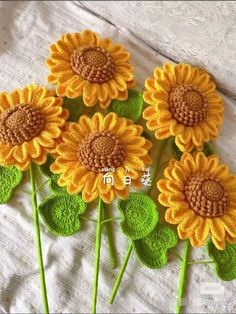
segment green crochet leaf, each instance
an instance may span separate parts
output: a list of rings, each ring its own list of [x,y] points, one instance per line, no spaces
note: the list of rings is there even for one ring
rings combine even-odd
[[[125,200],[120,200],[118,203],[118,207],[121,212],[123,217],[121,223],[121,227],[124,234],[128,237],[133,240],[140,239],[146,237],[155,227],[158,220],[158,212],[155,204],[152,199],[148,196],[144,194],[140,193],[130,193],[129,198]]]
[[[82,113],[85,108],[84,102],[82,97],[77,97],[79,98],[72,99],[65,97],[64,96],[63,107],[68,110],[69,110],[70,114],[68,120],[70,121],[77,122],[79,117]]]
[[[110,111],[114,111],[116,113],[121,117],[124,117],[128,119],[132,119],[134,122],[138,121],[142,113],[143,107],[143,100],[142,95],[140,92],[133,90],[129,89],[128,94],[128,96],[127,100],[123,101],[117,100],[113,100],[110,107],[109,108]]]
[[[138,257],[143,264],[149,268],[156,269],[162,268],[166,265],[168,261],[167,254],[167,250],[177,245],[177,237],[176,232],[165,225],[157,224],[154,230],[146,237],[142,239],[133,241],[133,245],[136,253]]]
[[[207,143],[205,143],[204,146],[203,151],[204,153],[207,157],[216,153],[215,147],[214,147],[213,143],[209,142]]]
[[[15,188],[19,185],[23,177],[23,173],[15,167],[14,166],[6,167],[0,166],[0,204],[3,204],[7,202],[11,197]]]
[[[208,252],[209,256],[213,259],[215,266],[215,270],[219,278],[224,281],[230,281],[236,279],[236,244],[228,244],[225,249],[226,250],[218,250],[215,246],[212,241],[209,241],[207,247]]]
[[[52,192],[57,193],[66,192],[66,188],[62,187],[61,187],[57,184],[58,178],[59,180],[59,175],[52,173],[50,169],[50,165],[54,162],[54,159],[50,156],[52,155],[48,155],[47,162],[44,164],[40,166],[40,169],[41,173],[50,179],[48,185],[49,183],[49,186],[52,191]]]
[[[69,236],[73,235],[79,231],[81,226],[80,219],[80,215],[86,211],[87,205],[82,199],[80,195],[72,196],[68,194],[63,193],[61,194],[56,194],[48,198],[42,203],[41,203],[39,207],[39,211],[48,229],[54,234],[58,236]]]

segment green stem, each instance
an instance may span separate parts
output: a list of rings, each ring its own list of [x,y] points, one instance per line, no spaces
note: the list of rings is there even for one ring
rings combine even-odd
[[[95,219],[89,218],[82,216],[80,216],[80,218],[86,221],[88,221],[92,222],[97,223],[97,220]]]
[[[194,261],[189,261],[188,263],[189,265],[198,264],[205,264],[214,263],[214,261],[212,260],[196,260]]]
[[[45,277],[43,261],[42,250],[41,240],[40,233],[39,217],[38,212],[37,197],[36,192],[35,171],[34,164],[31,164],[30,169],[30,176],[32,188],[32,201],[34,217],[34,222],[36,234],[36,243],[38,260],[40,277],[40,281],[42,294],[42,298],[44,309],[44,313],[47,314],[49,313],[49,309],[48,305],[47,294],[46,284]]]
[[[129,247],[124,261],[121,267],[120,273],[119,274],[116,280],[110,299],[110,304],[112,304],[114,300],[117,293],[119,287],[129,259],[133,248],[132,243],[131,243]],[[147,195],[150,195],[154,187],[156,179],[161,162],[166,145],[167,145],[168,139],[166,139],[162,141],[160,145],[158,157],[156,162],[156,166],[153,173],[151,186],[149,187],[147,191]]]
[[[112,217],[114,218],[110,218],[102,221],[101,224],[106,224],[106,223],[118,220],[121,220],[123,218],[121,217]]]
[[[98,286],[99,272],[100,257],[101,239],[101,223],[102,219],[103,203],[101,198],[99,198],[98,212],[97,223],[96,234],[95,253],[95,265],[94,284],[93,294],[92,313],[94,314],[96,313],[97,299]]]
[[[125,271],[127,265],[131,255],[133,248],[133,247],[132,243],[130,243],[124,260],[119,273],[114,286],[109,302],[111,304],[112,304],[115,298],[119,287]]]
[[[157,176],[158,171],[160,166],[163,155],[163,153],[167,144],[168,140],[169,139],[166,139],[162,141],[160,145],[158,157],[157,158],[155,167],[154,172],[152,177],[152,181],[151,185],[148,189],[147,191],[147,195],[150,195],[153,189],[156,182],[156,180],[155,180]]]
[[[103,218],[106,220],[103,220],[101,224],[105,223],[106,235],[107,236],[109,253],[111,265],[113,269],[117,267],[117,262],[116,249],[114,243],[113,235],[112,230],[112,226],[111,222],[115,219],[113,218],[109,218],[109,215],[107,206],[104,203],[103,206]]]
[[[184,248],[181,267],[179,280],[178,293],[178,297],[177,301],[176,312],[177,314],[181,313],[181,308],[182,298],[184,293],[186,278],[187,269],[188,261],[187,261],[190,249],[190,242],[187,240],[186,239],[184,246]]]
[[[35,193],[37,193],[46,183],[50,181],[50,178],[46,180],[36,188]]]

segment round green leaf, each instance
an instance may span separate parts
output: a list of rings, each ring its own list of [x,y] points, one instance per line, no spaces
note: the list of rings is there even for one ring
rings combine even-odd
[[[141,262],[149,268],[158,269],[164,267],[167,263],[168,259],[167,258],[167,250],[177,245],[177,236],[175,232],[171,229],[165,225],[157,224],[154,230],[145,238],[133,241],[133,245],[136,253]]]
[[[154,229],[156,224],[158,220],[158,212],[155,204],[152,199],[148,196],[144,194],[140,193],[130,193],[129,198],[125,200],[120,200],[118,203],[118,207],[121,212],[123,217],[121,223],[121,227],[124,234],[128,237],[133,240],[140,239],[145,237]]]
[[[0,166],[0,204],[3,204],[7,202],[11,197],[15,188],[21,181],[23,177],[23,173],[15,167],[14,166],[8,167],[7,167]]]
[[[54,234],[58,236],[70,236],[76,233],[80,230],[80,215],[84,213],[88,205],[82,200],[81,196],[77,195],[76,196],[72,196],[68,194],[56,194],[46,199],[43,203],[41,203],[39,207],[39,211],[46,225],[50,231]]]
[[[215,246],[212,241],[209,241],[207,247],[208,252],[209,256],[213,259],[215,266],[215,270],[217,274],[220,279],[226,281],[230,281],[234,279],[236,279],[236,244],[228,244],[224,250],[218,250]]]
[[[77,122],[79,117],[82,113],[85,107],[84,103],[83,102],[83,98],[81,97],[77,97],[79,98],[72,99],[65,97],[64,96],[63,107],[68,110],[69,110],[69,116],[68,120],[70,121]]]
[[[113,111],[119,115],[120,117],[124,117],[128,119],[132,119],[134,122],[138,121],[142,113],[143,107],[143,101],[142,94],[137,91],[128,89],[128,96],[127,100],[122,101],[118,100],[113,100],[110,107],[109,106],[109,110]]]

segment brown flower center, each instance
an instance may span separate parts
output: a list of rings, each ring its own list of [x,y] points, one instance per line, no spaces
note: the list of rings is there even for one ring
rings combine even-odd
[[[197,172],[192,175],[185,186],[185,194],[187,201],[194,212],[201,216],[206,217],[215,217],[223,215],[225,211],[229,205],[230,200],[228,195],[219,179],[211,175],[201,172]]]
[[[78,149],[78,156],[80,161],[83,166],[89,170],[96,172],[102,172],[104,168],[116,168],[121,166],[126,156],[125,146],[117,136],[108,131],[101,131],[103,132],[98,132],[90,134],[90,135],[83,139]]]
[[[197,125],[205,120],[207,116],[208,110],[208,103],[206,99],[194,86],[186,84],[180,84],[172,89],[170,93],[169,100],[169,106],[170,110],[174,117],[178,122],[187,126],[193,126]]]
[[[45,117],[41,111],[30,104],[23,105],[16,105],[3,112],[0,116],[0,141],[5,144],[9,144],[16,145],[29,141],[35,137],[39,135],[44,128],[45,124]]]
[[[104,49],[100,47],[94,46],[83,46],[73,52],[71,56],[71,67],[73,71],[84,79],[92,83],[97,83],[101,84],[110,80],[114,77],[115,73],[115,62],[111,54]]]

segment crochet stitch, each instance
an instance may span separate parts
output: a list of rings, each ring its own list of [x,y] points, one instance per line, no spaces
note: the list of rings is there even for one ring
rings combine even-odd
[[[236,244],[227,244],[227,245],[223,251],[216,248],[212,241],[209,241],[208,244],[207,248],[209,255],[213,260],[215,264],[215,270],[217,274],[220,279],[226,281],[230,281],[234,279],[236,279]]]
[[[119,117],[114,113],[110,113],[104,117],[101,113],[97,113],[91,118],[84,115],[80,117],[78,123],[68,123],[66,130],[62,135],[62,139],[56,150],[57,152],[55,161],[50,168],[54,174],[59,174],[58,185],[67,188],[68,193],[75,194],[82,192],[83,201],[90,202],[100,196],[105,203],[111,203],[115,196],[121,199],[126,199],[128,196],[129,188],[124,181],[124,177],[127,172],[131,179],[131,186],[140,187],[140,178],[144,167],[153,163],[148,153],[152,145],[150,141],[141,136],[143,129],[140,125],[133,124],[131,120]],[[106,182],[106,176],[108,176],[110,181]],[[107,167],[113,166],[114,170]]]
[[[154,230],[149,234],[145,238],[133,241],[134,248],[137,255],[141,262],[149,268],[157,269],[161,268],[166,265],[168,261],[167,256],[167,250],[177,245],[177,237],[175,232],[171,229],[164,225],[157,224]]]
[[[160,191],[159,201],[163,206],[167,207],[165,214],[166,221],[172,224],[178,224],[177,228],[179,237],[183,239],[189,238],[193,247],[201,247],[211,233],[213,244],[220,250],[224,250],[226,242],[233,243],[236,239],[236,196],[235,192],[236,188],[236,176],[231,174],[228,167],[219,162],[219,158],[215,155],[207,157],[201,151],[193,155],[185,153],[179,161],[172,159],[164,172],[164,178],[159,181],[157,186]]]
[[[124,100],[128,99],[128,88],[135,85],[133,70],[133,66],[129,63],[130,55],[121,44],[114,44],[110,38],[106,38],[102,39],[98,34],[86,29],[85,31],[71,34],[65,34],[54,44],[50,48],[50,56],[46,63],[50,71],[47,82],[58,85],[56,91],[59,96],[66,96],[69,98],[75,98],[82,96],[86,107],[95,106],[98,102],[102,108],[107,108],[113,99]]]
[[[142,114],[143,106],[143,100],[142,95],[139,91],[129,89],[128,92],[128,96],[127,100],[113,100],[110,107],[109,106],[109,110],[114,112],[118,114],[118,116],[128,118],[134,121],[135,122],[137,122]]]
[[[121,227],[124,234],[131,239],[134,240],[140,239],[146,237],[155,227],[157,223],[158,219],[158,212],[155,204],[150,197],[142,193],[130,193],[128,200],[120,200],[118,203],[118,207],[123,216],[121,224]]]
[[[86,203],[82,200],[81,196],[71,196],[67,194],[63,193],[64,194],[57,194],[47,198],[44,202],[40,204],[39,209],[38,209],[48,229],[54,234],[58,236],[71,236],[79,231],[81,226],[80,221],[80,215],[84,213],[87,207]]]
[[[47,153],[54,149],[60,136],[68,115],[68,111],[62,108],[62,98],[58,97],[54,97],[54,91],[47,90],[46,88],[35,85],[30,85],[25,87],[21,90],[17,90],[11,93],[0,93],[0,164],[5,166],[12,165],[23,171],[27,170],[32,162],[39,165],[45,163]]]
[[[23,176],[23,173],[19,170],[13,166],[9,167],[4,167],[0,166],[0,204],[3,204],[7,202],[12,196],[14,189],[19,185],[22,180]]]
[[[143,95],[144,101],[150,105],[143,111],[143,116],[147,121],[147,128],[155,133],[156,138],[160,140],[165,139],[174,135],[176,144],[181,151],[189,152],[194,148],[202,150],[204,143],[216,138],[223,120],[223,105],[221,97],[217,94],[215,84],[208,74],[200,69],[191,66],[187,64],[177,64],[179,65],[164,64],[163,68],[154,68],[154,78],[147,78],[145,84],[146,90]]]

